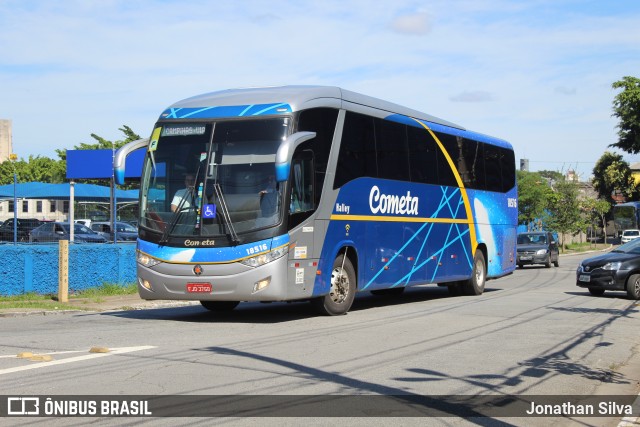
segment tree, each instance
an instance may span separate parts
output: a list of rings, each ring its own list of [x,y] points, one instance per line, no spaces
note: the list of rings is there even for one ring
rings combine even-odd
[[[547,215],[545,221],[548,227],[560,233],[561,246],[564,250],[564,235],[568,233],[572,234],[579,231],[582,227],[580,203],[578,199],[579,192],[578,185],[576,182],[563,179],[556,182],[550,200],[547,210]]]
[[[604,238],[604,242],[606,245],[607,241],[606,227],[607,221],[607,214],[611,209],[611,205],[608,201],[601,199],[597,199],[594,205],[592,206],[593,208],[594,215],[598,217],[601,222]]]
[[[593,170],[593,176],[592,183],[600,198],[605,200],[614,205],[613,193],[618,193],[630,198],[634,198],[638,196],[638,190],[633,177],[628,163],[624,161],[622,155],[606,151],[597,162]]]
[[[622,91],[615,96],[613,103],[613,116],[619,118],[618,131],[618,142],[610,145],[632,154],[636,154],[640,152],[640,79],[635,77],[625,76],[622,80],[614,82],[611,86],[615,89],[622,89]]]
[[[97,143],[91,144],[84,143],[74,146],[74,149],[79,150],[106,149],[118,149],[128,143],[140,139],[140,136],[134,132],[131,128],[126,125],[118,129],[124,134],[125,138],[124,140],[110,141],[103,138],[96,134],[91,133],[91,137],[97,141]],[[66,161],[66,149],[58,149],[56,152],[60,159]]]
[[[517,171],[518,197],[518,223],[527,225],[529,227],[534,221],[543,217],[552,191],[546,180],[538,172]]]

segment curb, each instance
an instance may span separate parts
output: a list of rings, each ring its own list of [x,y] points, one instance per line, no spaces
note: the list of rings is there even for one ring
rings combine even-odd
[[[200,305],[199,301],[177,301],[155,302],[150,301],[146,303],[132,305],[130,306],[124,305],[118,308],[98,308],[76,309],[54,310],[41,310],[37,309],[24,311],[8,311],[4,312],[0,311],[0,318],[19,317],[34,315],[43,315],[41,316],[53,315],[87,313],[102,313],[111,312],[132,311],[136,311],[152,309],[172,308],[195,305]]]
[[[612,250],[614,246],[613,244],[610,244],[609,247],[602,249],[597,250],[597,249],[592,250],[588,251],[577,252],[569,253],[560,253],[559,256],[568,256],[585,254],[602,252],[606,252]]]

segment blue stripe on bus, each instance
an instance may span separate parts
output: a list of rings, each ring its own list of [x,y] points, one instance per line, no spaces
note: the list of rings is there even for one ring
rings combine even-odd
[[[160,119],[177,119],[194,118],[198,119],[207,118],[215,118],[251,116],[288,114],[292,112],[291,105],[284,103],[275,103],[271,104],[261,104],[226,106],[214,106],[190,108],[168,108],[160,115]]]
[[[168,263],[184,264],[195,263],[203,264],[214,263],[226,263],[237,262],[243,259],[249,258],[276,248],[282,246],[289,244],[289,236],[286,234],[272,238],[233,247],[174,247],[164,246],[138,239],[138,250],[152,257]]]

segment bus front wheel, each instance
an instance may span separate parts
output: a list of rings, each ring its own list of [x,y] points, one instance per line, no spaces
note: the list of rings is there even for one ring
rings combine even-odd
[[[208,310],[220,312],[229,311],[233,310],[239,303],[239,301],[200,301],[201,305]]]
[[[486,279],[486,264],[484,255],[482,251],[478,249],[474,255],[471,278],[463,282],[462,288],[464,293],[467,295],[481,295],[484,290]]]
[[[355,270],[349,259],[343,254],[335,259],[332,267],[329,294],[321,297],[315,298],[312,302],[315,307],[321,314],[328,315],[339,315],[346,314],[353,302],[356,290],[356,277]]]

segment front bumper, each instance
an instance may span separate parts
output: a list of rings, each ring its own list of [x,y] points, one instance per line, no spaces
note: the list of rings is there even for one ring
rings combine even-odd
[[[253,268],[234,263],[227,265],[202,265],[203,273],[198,276],[194,274],[194,264],[163,264],[160,269],[156,266],[149,268],[138,264],[137,269],[139,295],[144,299],[151,300],[164,299],[171,300],[224,301],[281,301],[300,297],[300,290],[291,288],[288,279],[288,264],[287,257],[285,256],[259,267]],[[211,292],[188,292],[186,284],[211,284]],[[267,287],[258,291],[254,291],[255,283],[270,277],[270,282]],[[141,284],[145,281],[151,286],[151,291]]]
[[[625,290],[626,282],[629,271],[627,270],[610,270],[596,269],[590,272],[585,272],[580,267],[577,271],[576,280],[576,286],[584,288],[590,288],[608,290]]]
[[[539,264],[546,264],[549,260],[550,254],[548,253],[540,255],[536,254],[521,253],[517,253],[516,260],[516,265]]]

